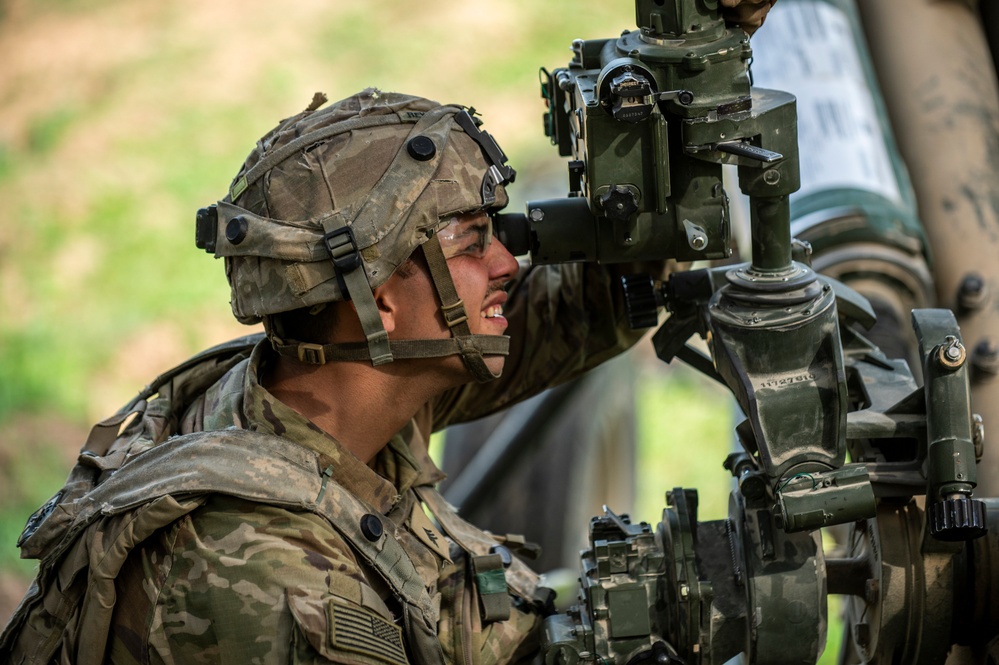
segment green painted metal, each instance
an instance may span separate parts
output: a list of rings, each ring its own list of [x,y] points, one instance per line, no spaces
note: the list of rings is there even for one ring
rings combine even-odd
[[[657,288],[671,315],[652,339],[658,355],[667,362],[678,356],[729,387],[747,418],[736,430],[744,451],[729,458],[725,466],[739,481],[726,520],[698,522],[696,490],[673,489],[657,530],[610,513],[591,521],[589,549],[583,552],[579,605],[546,623],[545,663],[804,663],[817,661],[825,642],[827,593],[849,595],[848,643],[843,653],[880,663],[937,662],[953,641],[985,647],[999,627],[962,604],[974,584],[992,588],[990,560],[999,560],[992,539],[983,539],[985,522],[995,522],[999,504],[973,500],[976,428],[970,412],[967,358],[953,314],[923,308],[912,314],[920,366],[887,356],[859,330],[875,324],[875,309],[863,294],[798,262],[809,254],[792,240],[792,218],[848,209],[836,225],[812,226],[818,252],[875,245],[914,259],[925,255],[925,243],[889,138],[885,139],[901,199],[876,191],[830,187],[795,197],[800,185],[796,101],[790,94],[749,86],[750,45],[742,33],[724,26],[715,0],[636,0],[637,29],[614,39],[575,42],[573,61],[544,80],[548,135],[570,162],[573,197],[527,204],[532,257],[539,262],[726,258],[731,246],[730,202],[722,186],[722,165],[737,165],[740,191],[749,197],[752,254],[750,262],[677,274]],[[850,524],[852,556],[827,562],[819,529]],[[856,32],[856,14],[847,0],[785,0],[793,6],[815,5],[842,12]],[[696,333],[708,342],[709,358],[684,345]],[[980,635],[954,628],[965,617],[984,629]],[[926,494],[926,514],[913,500]]]

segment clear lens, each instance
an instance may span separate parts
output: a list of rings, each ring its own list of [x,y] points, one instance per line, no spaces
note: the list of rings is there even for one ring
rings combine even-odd
[[[466,255],[480,258],[484,257],[493,239],[493,229],[491,216],[484,212],[467,213],[453,217],[448,225],[437,233],[445,258],[449,259],[456,256]]]

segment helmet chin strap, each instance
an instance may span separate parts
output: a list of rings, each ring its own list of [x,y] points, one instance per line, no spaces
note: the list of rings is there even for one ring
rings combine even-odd
[[[468,318],[463,301],[459,298],[438,238],[435,234],[421,246],[438,296],[444,320],[451,332],[450,339],[400,340],[389,340],[372,349],[372,340],[388,340],[366,279],[363,286],[355,289],[348,284],[367,342],[327,344],[315,344],[280,338],[270,324],[266,328],[273,348],[281,355],[294,358],[303,363],[321,365],[331,361],[369,361],[376,365],[399,359],[446,357],[452,355],[460,355],[467,369],[478,382],[487,382],[500,377],[500,372],[492,372],[484,360],[485,355],[508,355],[510,338],[506,336],[472,334],[468,324]],[[364,270],[356,270],[362,275]]]
[[[452,337],[461,347],[461,357],[469,371],[478,382],[487,382],[499,377],[502,371],[494,373],[486,365],[483,355],[490,352],[481,345],[478,340],[503,340],[506,349],[502,355],[507,355],[509,351],[509,337],[494,335],[472,335],[468,323],[468,317],[463,301],[459,298],[438,237],[435,233],[421,248],[426,259],[438,296],[444,319],[451,332]]]
[[[323,241],[328,250],[341,293],[354,303],[366,342],[321,345],[281,339],[269,329],[271,344],[278,353],[296,358],[302,363],[323,364],[332,360],[369,360],[374,366],[406,358],[429,358],[460,355],[469,372],[479,382],[491,381],[501,374],[491,372],[485,361],[484,355],[509,355],[509,336],[472,334],[464,304],[458,295],[438,237],[435,233],[421,246],[437,293],[444,319],[451,333],[450,339],[416,340],[389,340],[375,302],[352,227],[360,219],[386,219],[412,204],[402,205],[395,193],[400,191],[413,193],[423,191],[436,169],[435,162],[414,159],[405,148],[400,148],[387,175],[383,177],[350,222],[339,212],[322,219],[324,232]],[[482,205],[495,204],[497,187],[513,181],[516,172],[505,164],[507,158],[490,134],[479,129],[471,113],[464,109],[457,111],[452,107],[442,107],[424,115],[414,126],[409,136],[437,136],[435,143],[443,146],[452,125],[449,117],[478,145],[490,166],[484,177],[481,191]],[[413,188],[414,179],[422,185]]]

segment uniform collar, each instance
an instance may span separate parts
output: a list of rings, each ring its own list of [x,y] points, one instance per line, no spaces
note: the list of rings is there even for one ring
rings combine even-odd
[[[228,414],[232,425],[246,429],[279,436],[317,452],[323,465],[333,467],[331,479],[385,515],[399,500],[400,496],[414,486],[437,483],[444,475],[429,458],[426,439],[413,421],[396,434],[378,454],[370,467],[361,461],[335,439],[309,420],[276,398],[260,384],[259,376],[274,354],[265,340],[254,348],[249,359],[236,367],[208,392],[208,403]]]

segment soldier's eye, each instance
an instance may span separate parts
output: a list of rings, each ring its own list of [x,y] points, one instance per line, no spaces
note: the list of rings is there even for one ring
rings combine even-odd
[[[488,217],[482,213],[474,216],[460,217],[453,218],[450,224],[439,232],[438,235],[445,257],[449,258],[460,255],[466,255],[481,258],[486,254],[492,241],[492,225]]]

